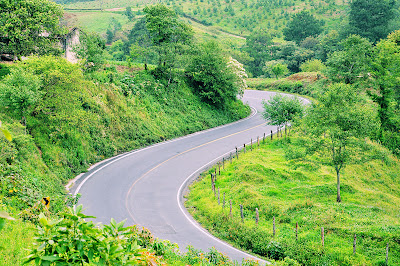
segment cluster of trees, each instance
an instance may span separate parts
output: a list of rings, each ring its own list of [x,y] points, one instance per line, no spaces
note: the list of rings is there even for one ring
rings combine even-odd
[[[335,168],[337,176],[337,202],[341,202],[340,189],[340,175],[345,166],[352,162],[362,162],[369,159],[364,156],[365,149],[371,149],[372,144],[369,139],[380,142],[398,156],[400,156],[400,82],[398,78],[400,69],[400,31],[395,31],[375,45],[365,38],[358,35],[351,35],[339,43],[339,49],[331,54],[326,63],[326,73],[327,79],[317,95],[317,102],[307,109],[307,115],[299,121],[303,132],[310,139],[307,154],[317,154],[322,162]],[[296,115],[302,116],[304,112],[297,100],[277,96],[265,104],[265,110],[264,117],[279,126],[291,123]]]
[[[278,61],[283,62],[292,73],[299,72],[301,64],[307,61],[316,59],[325,62],[332,53],[341,49],[340,42],[351,35],[357,34],[374,44],[388,35],[392,29],[390,21],[394,18],[394,1],[386,0],[382,1],[357,0],[350,2],[349,23],[339,30],[335,30],[323,33],[324,22],[315,18],[310,12],[304,10],[294,15],[288,23],[283,31],[284,38],[287,42],[281,44],[272,42],[275,36],[273,31],[264,31],[254,32],[246,39],[246,45],[243,49],[250,57],[244,62],[250,72],[255,76],[273,76],[268,65],[270,61]]]

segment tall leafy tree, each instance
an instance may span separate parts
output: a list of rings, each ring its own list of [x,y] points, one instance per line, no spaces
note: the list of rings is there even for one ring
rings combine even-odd
[[[296,97],[291,97],[280,94],[275,94],[269,101],[263,102],[264,108],[263,117],[268,120],[270,124],[280,126],[287,125],[290,123],[292,123],[296,116],[301,118],[304,113],[304,107],[300,99]]]
[[[333,81],[338,82],[343,82],[347,84],[352,84],[359,82],[368,78],[368,74],[370,67],[372,51],[372,44],[366,39],[357,35],[351,35],[340,43],[342,49],[331,54],[327,61],[327,74]]]
[[[195,93],[201,97],[203,101],[221,108],[227,103],[234,101],[239,93],[240,89],[237,82],[238,77],[232,68],[228,68],[229,59],[224,55],[220,46],[217,42],[210,41],[199,46],[196,52],[186,70],[186,75]]]
[[[62,53],[58,44],[60,35],[65,33],[64,29],[59,24],[59,20],[63,15],[63,10],[61,6],[49,0],[37,0],[33,1],[29,0],[0,0],[0,52],[10,54],[17,57],[26,56],[32,54],[46,54],[51,53],[55,54]]]
[[[390,30],[389,27],[389,22],[394,16],[394,10],[395,0],[381,0],[377,1],[371,0],[353,0],[350,4],[349,25],[349,29],[350,33],[359,35],[368,39],[372,42],[376,42],[386,37]]]
[[[151,6],[146,6],[143,11],[146,13],[146,27],[151,37],[151,41],[155,47],[158,54],[158,64],[159,68],[164,66],[170,68],[174,63],[178,54],[182,53],[184,45],[188,44],[191,42],[193,35],[192,29],[185,23],[179,20],[177,14],[172,10],[168,9],[165,5],[158,4]]]
[[[363,154],[362,148],[365,147],[366,138],[376,131],[379,126],[376,111],[373,105],[368,101],[351,85],[341,83],[337,83],[329,87],[325,93],[320,96],[318,103],[313,104],[308,113],[304,118],[303,124],[305,128],[304,131],[314,138],[312,142],[314,144],[310,150],[318,153],[322,159],[323,162],[330,166],[334,167],[337,178],[337,202],[342,202],[340,191],[341,176],[340,175],[345,166],[354,161],[357,161]]]
[[[305,39],[310,36],[316,37],[323,31],[322,27],[324,24],[324,22],[315,18],[314,16],[307,11],[303,10],[293,16],[292,20],[288,23],[287,27],[283,31],[283,35],[284,33],[285,40],[292,41],[296,42],[298,44]]]
[[[268,32],[264,31],[254,31],[246,40],[246,44],[244,49],[249,55],[253,60],[248,63],[249,71],[255,76],[259,76],[263,74],[263,69],[265,62],[271,59],[272,40],[272,36]]]

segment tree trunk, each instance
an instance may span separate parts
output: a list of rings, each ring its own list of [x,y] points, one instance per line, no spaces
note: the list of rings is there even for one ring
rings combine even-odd
[[[339,203],[341,202],[340,189],[340,171],[337,167],[336,169],[337,177],[337,202]]]

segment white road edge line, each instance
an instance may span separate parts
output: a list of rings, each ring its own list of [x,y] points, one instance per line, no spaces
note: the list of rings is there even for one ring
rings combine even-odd
[[[209,166],[214,164],[214,162],[220,161],[220,159],[226,156],[231,153],[237,151],[234,149],[218,157],[199,168],[197,170],[187,177],[181,185],[178,191],[177,196],[177,200],[179,207],[181,211],[185,217],[192,225],[205,234],[209,237],[213,239],[221,244],[242,254],[248,256],[248,258],[256,259],[257,260],[262,262],[266,264],[271,264],[271,262],[267,261],[264,260],[249,254],[238,249],[225,242],[214,236],[210,233],[204,228],[200,225],[189,215],[188,214],[185,207],[184,207],[181,199],[183,199],[183,189],[188,187],[189,186],[188,181],[192,179],[196,174],[198,174]],[[250,143],[249,141],[246,145]]]
[[[101,170],[114,163],[122,159],[137,153],[143,151],[156,147],[177,141],[183,139],[196,135],[201,134],[203,134],[207,132],[215,130],[242,122],[251,118],[257,114],[257,110],[253,107],[249,106],[253,111],[251,115],[243,119],[224,125],[198,132],[193,133],[185,136],[179,137],[175,139],[170,140],[163,142],[154,144],[150,146],[129,152],[126,154],[117,155],[114,159],[110,158],[103,161],[106,161],[111,160],[110,162],[104,165],[91,173],[87,176],[82,181],[78,186],[74,192],[74,196],[76,196],[79,192],[83,185],[95,174]],[[73,184],[69,185],[73,187]],[[77,179],[75,181],[79,180],[79,178]]]

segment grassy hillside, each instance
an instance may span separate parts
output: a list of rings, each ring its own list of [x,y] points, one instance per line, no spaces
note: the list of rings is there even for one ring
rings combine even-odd
[[[40,99],[25,110],[25,118],[21,120],[22,115],[11,108],[1,108],[0,117],[2,127],[9,130],[14,138],[10,143],[4,137],[0,138],[1,155],[0,160],[1,188],[0,199],[9,208],[19,210],[34,206],[44,196],[51,196],[51,211],[56,212],[64,205],[65,193],[62,185],[97,161],[113,156],[119,153],[233,121],[247,115],[249,111],[240,101],[224,109],[216,109],[200,101],[179,76],[168,86],[154,79],[153,76],[143,71],[119,73],[112,67],[107,70],[93,73],[89,76],[83,76],[79,66],[71,64],[62,59],[43,57],[4,67],[21,69],[22,73],[31,72],[42,81],[39,93]]]
[[[0,135],[0,211],[6,211],[20,220],[16,222],[10,221],[2,233],[0,245],[5,247],[5,251],[0,251],[0,265],[19,264],[26,253],[22,247],[32,246],[31,224],[20,222],[26,220],[37,224],[39,212],[45,212],[53,217],[73,201],[63,188],[68,180],[85,171],[91,164],[123,152],[237,120],[249,114],[249,108],[238,101],[219,109],[206,104],[199,99],[186,84],[183,77],[176,73],[172,82],[168,84],[154,78],[148,71],[125,68],[126,72],[117,71],[114,66],[85,75],[78,65],[74,65],[61,58],[49,57],[33,58],[26,61],[13,64],[2,64],[0,82],[2,93],[7,91],[2,83],[7,87],[17,83],[20,90],[9,97],[13,101],[11,106],[1,108],[0,115],[2,129],[8,130],[12,136],[12,142]],[[49,213],[40,201],[44,197],[50,197]],[[37,92],[30,87],[31,83],[40,84]],[[24,88],[32,89],[27,92]]]
[[[318,18],[326,20],[326,29],[337,29],[343,20],[348,4],[346,0],[325,0],[311,1],[291,0],[287,1],[277,0],[270,1],[256,0],[227,1],[213,0],[184,1],[180,0],[168,1],[164,1],[164,3],[181,14],[193,18],[207,26],[213,26],[222,30],[243,36],[247,36],[252,32],[261,28],[270,30],[276,33],[277,37],[280,38],[282,30],[285,26],[291,15],[305,9],[312,11]],[[64,5],[70,9],[79,9],[98,8],[106,10],[116,10],[130,6],[133,10],[142,8],[146,5],[156,3],[153,1],[140,2],[121,0],[97,0],[86,2],[80,2]]]
[[[399,220],[400,188],[400,161],[376,146],[380,152],[372,151],[369,155],[376,158],[363,164],[354,164],[346,167],[342,176],[342,203],[336,203],[336,179],[333,167],[323,166],[317,158],[309,159],[296,159],[303,148],[301,139],[293,137],[289,141],[281,140],[267,141],[267,144],[241,155],[225,168],[217,178],[216,187],[220,192],[220,206],[211,189],[209,173],[204,173],[204,178],[191,186],[186,206],[195,218],[214,234],[244,249],[275,259],[289,257],[305,265],[384,265],[387,243],[389,243],[389,265],[400,265],[400,224]],[[325,247],[321,243],[321,227],[325,228]],[[244,214],[244,223],[241,222],[239,204],[243,204]],[[259,209],[259,226],[255,225],[255,208]],[[356,255],[353,255],[353,242],[355,233],[357,235],[356,246]],[[233,202],[233,218],[229,214],[229,200]],[[273,220],[275,216],[277,236],[273,237]],[[296,222],[298,225],[298,241],[295,235]],[[226,205],[222,208],[223,195],[225,195]]]

